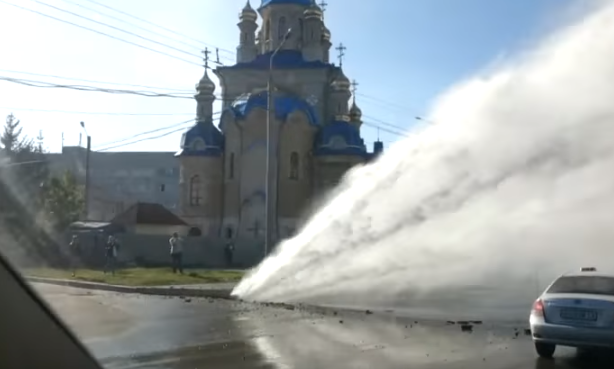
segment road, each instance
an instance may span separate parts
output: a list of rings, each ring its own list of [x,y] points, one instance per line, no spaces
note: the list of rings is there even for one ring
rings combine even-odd
[[[486,369],[596,369],[613,367],[611,357],[581,357],[572,349],[558,349],[555,360],[537,360],[531,342],[520,325],[500,322],[486,322],[474,325],[472,332],[463,332],[459,325],[441,321],[417,320],[387,312],[374,313],[327,310],[318,311],[256,305],[236,301],[170,298],[98,292],[47,285],[35,285],[36,289],[83,341],[106,368],[160,368],[177,369],[212,368],[306,368],[416,368],[459,369],[463,368]]]

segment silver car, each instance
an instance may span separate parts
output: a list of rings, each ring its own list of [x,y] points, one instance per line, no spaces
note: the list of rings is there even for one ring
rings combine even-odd
[[[534,303],[530,317],[530,327],[536,351],[539,356],[549,358],[553,356],[557,345],[581,348],[614,348],[614,275],[600,273],[594,268],[582,268],[580,272],[567,274],[556,279]]]

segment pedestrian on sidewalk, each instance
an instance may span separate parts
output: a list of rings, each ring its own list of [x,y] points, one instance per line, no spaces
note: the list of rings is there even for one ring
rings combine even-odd
[[[183,275],[182,255],[183,257],[183,240],[179,236],[176,231],[169,240],[171,260],[173,273],[177,273],[178,270]]]
[[[105,246],[105,258],[104,275],[108,272],[115,276],[115,271],[119,248],[119,243],[116,238],[112,235],[110,235]]]
[[[225,253],[226,267],[230,268],[233,264],[233,260],[234,252],[235,249],[232,240],[230,240],[226,243],[224,251]]]
[[[77,269],[80,265],[81,257],[81,248],[80,241],[77,235],[73,235],[69,244],[69,258],[70,268],[72,271],[72,277],[75,277]]]

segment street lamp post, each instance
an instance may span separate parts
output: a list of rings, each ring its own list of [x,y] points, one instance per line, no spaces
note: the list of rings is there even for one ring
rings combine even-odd
[[[271,168],[271,128],[273,104],[273,64],[274,58],[291,35],[291,29],[288,29],[284,35],[280,43],[276,48],[271,55],[269,64],[267,88],[267,108],[266,131],[266,158],[265,181],[265,234],[264,257],[267,256],[271,247],[271,242],[273,237],[271,224],[275,221],[271,219],[272,212],[271,205],[271,185],[272,179],[270,178]]]
[[[85,209],[84,208],[85,215],[85,219],[83,220],[88,220],[89,216],[90,196],[90,163],[91,141],[91,137],[86,130],[84,122],[79,122],[82,128],[86,134],[87,138],[86,158],[85,179],[85,192],[84,197]]]

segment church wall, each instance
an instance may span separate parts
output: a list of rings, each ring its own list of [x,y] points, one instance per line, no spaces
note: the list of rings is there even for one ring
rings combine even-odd
[[[257,108],[249,113],[245,120],[240,122],[242,127],[240,165],[240,193],[239,197],[240,223],[239,235],[256,237],[263,236],[264,224],[264,210],[265,200],[264,195],[266,192],[265,184],[266,162],[266,110]]]
[[[221,216],[223,187],[222,183],[223,167],[222,169],[223,158],[219,157],[209,157],[192,156],[181,158],[181,171],[180,175],[181,199],[181,216],[185,218],[191,226],[198,226],[204,234],[212,234],[217,235]],[[194,190],[190,187],[191,182],[194,186]],[[196,182],[195,176],[199,177]]]
[[[224,128],[225,137],[224,190],[222,237],[228,238],[232,238],[236,237],[240,219],[240,189],[242,165],[241,131],[232,114],[226,114],[223,118],[222,124]]]
[[[310,126],[307,116],[301,112],[297,112],[288,117],[287,121],[283,124],[281,130],[279,158],[279,185],[278,206],[280,219],[293,220],[295,224],[306,210],[312,197],[313,182],[311,163],[311,152],[316,131],[314,127]],[[281,236],[287,231],[282,228],[296,228],[296,224],[280,225],[279,232]],[[296,159],[292,158],[294,154]]]
[[[270,51],[275,49],[280,43],[288,28],[292,29],[291,37],[283,44],[283,49],[295,49],[299,48],[301,37],[299,19],[302,19],[305,8],[299,5],[285,4],[278,4],[274,7],[269,7],[263,10],[261,14],[263,19],[263,24],[270,20],[271,28],[271,43],[266,43],[264,32],[262,34],[263,39],[259,41],[263,47],[263,51],[266,50]],[[285,27],[282,29],[279,25],[280,17],[285,17]]]
[[[321,156],[316,158],[314,170],[314,193],[316,197],[320,197],[338,185],[348,170],[355,166],[365,162],[364,158],[356,156],[343,156]]]

